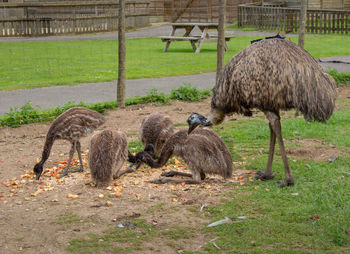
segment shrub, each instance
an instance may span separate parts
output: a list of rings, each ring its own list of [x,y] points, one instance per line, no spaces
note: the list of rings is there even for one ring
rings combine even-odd
[[[209,96],[211,92],[210,90],[205,90],[201,91],[199,90],[195,87],[191,86],[191,84],[184,84],[184,85],[178,88],[171,91],[170,98],[175,100],[192,101],[199,101]]]
[[[92,104],[88,104],[81,102],[77,104],[70,102],[61,107],[57,107],[53,109],[43,110],[38,106],[32,106],[30,102],[27,103],[19,108],[11,108],[9,113],[7,113],[0,117],[0,127],[8,126],[9,127],[18,127],[24,124],[39,122],[46,122],[51,121],[70,108],[75,107],[85,107],[96,111],[103,114],[105,110],[117,108],[116,101],[110,101],[108,102],[98,103]],[[173,96],[158,92],[155,88],[149,91],[146,96],[139,96],[130,99],[126,99],[126,106],[131,105],[150,103],[155,103],[159,105],[165,105],[170,103],[171,96],[172,98],[180,100],[197,101],[210,95],[210,90],[205,90],[201,91],[189,85],[172,90]]]
[[[350,72],[346,73],[339,73],[337,70],[333,69],[329,71],[328,70],[328,74],[330,74],[335,80],[338,86],[340,86],[340,84],[347,85],[345,84],[350,84]]]

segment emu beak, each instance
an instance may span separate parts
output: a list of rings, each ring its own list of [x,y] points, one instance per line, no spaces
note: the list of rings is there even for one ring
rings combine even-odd
[[[193,124],[189,124],[188,134],[189,134],[200,124],[198,123],[191,123]]]
[[[36,174],[36,180],[39,180],[41,176],[41,174]]]
[[[188,134],[190,134],[198,125],[207,126],[211,126],[212,124],[208,119],[201,115],[197,113],[193,113],[188,119],[187,122],[189,126]]]

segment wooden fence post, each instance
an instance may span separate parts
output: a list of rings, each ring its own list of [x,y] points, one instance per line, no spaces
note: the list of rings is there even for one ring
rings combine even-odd
[[[126,71],[125,67],[126,63],[126,55],[125,34],[125,0],[119,0],[119,7],[118,28],[118,74],[117,95],[117,106],[120,107],[125,107],[126,82]]]
[[[304,44],[305,30],[305,24],[307,9],[307,0],[301,0],[300,18],[299,21],[300,22],[299,31],[298,45],[303,48],[304,48]]]
[[[216,82],[217,82],[220,76],[224,66],[224,62],[225,42],[225,14],[226,0],[220,0],[219,3],[219,15],[218,32],[217,51],[217,63],[216,78]]]

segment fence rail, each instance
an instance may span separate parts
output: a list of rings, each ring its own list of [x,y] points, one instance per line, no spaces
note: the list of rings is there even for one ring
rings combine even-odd
[[[249,5],[239,5],[238,12],[238,25],[241,26],[253,25],[263,30],[273,30],[284,31],[297,32],[299,28],[299,22],[300,8],[268,7]],[[306,23],[305,28],[306,32],[315,33],[320,33],[327,34],[325,33],[349,34],[350,12],[349,10],[321,10],[309,9],[307,12]]]
[[[59,35],[77,33],[92,33],[99,32],[116,31],[118,27],[118,11],[119,5],[118,1],[112,2],[104,2],[75,2],[53,3],[22,3],[0,4],[0,37],[23,36],[36,36]],[[145,26],[149,25],[149,7],[150,1],[141,0],[139,1],[126,1],[126,24],[127,28],[133,28]]]

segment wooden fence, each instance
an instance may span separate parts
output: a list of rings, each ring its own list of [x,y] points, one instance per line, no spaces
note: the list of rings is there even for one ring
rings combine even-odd
[[[0,4],[0,37],[21,36],[37,36],[56,35],[116,31],[118,27],[118,10],[119,6],[118,1],[113,2],[96,2],[44,3]],[[149,25],[149,5],[150,1],[126,1],[126,24],[127,28],[135,28]]]
[[[255,26],[263,30],[271,30],[297,32],[299,28],[299,23],[300,9],[296,8],[270,7],[266,7],[250,5],[240,5],[238,9],[238,26]],[[325,34],[327,33],[349,34],[350,18],[350,10],[321,10],[309,9],[307,12],[305,32]]]

